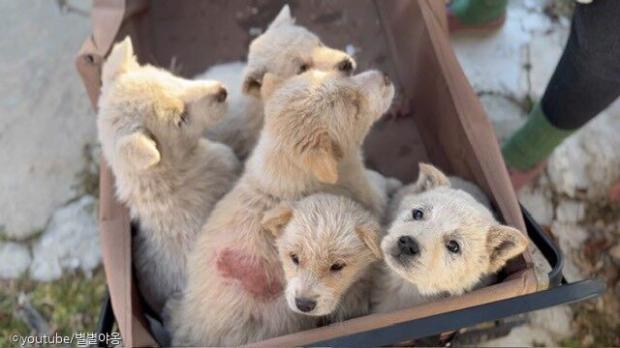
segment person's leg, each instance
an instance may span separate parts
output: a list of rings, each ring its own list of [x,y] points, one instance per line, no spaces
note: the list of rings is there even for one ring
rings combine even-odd
[[[452,0],[447,7],[449,28],[451,32],[463,30],[490,30],[495,29],[501,26],[505,19],[505,14],[508,0]]]
[[[532,169],[540,171],[540,165],[561,142],[611,104],[620,94],[620,29],[617,25],[620,14],[620,0],[598,0],[588,5],[577,5],[568,42],[540,103],[534,107],[526,124],[513,135],[501,148],[507,164],[513,175],[521,177]]]

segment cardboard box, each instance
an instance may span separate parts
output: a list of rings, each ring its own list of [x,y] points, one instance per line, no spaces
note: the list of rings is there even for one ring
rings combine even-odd
[[[365,145],[368,166],[407,182],[416,178],[419,161],[431,162],[451,175],[457,175],[476,182],[490,197],[498,213],[506,223],[525,231],[520,209],[509,179],[494,132],[476,95],[462,72],[449,41],[443,1],[431,0],[376,0],[341,0],[337,1],[289,1],[298,23],[315,32],[331,47],[354,50],[360,71],[372,67],[388,73],[397,86],[397,95],[392,112],[375,126]],[[147,1],[95,0],[92,13],[93,31],[75,60],[92,103],[96,106],[100,85],[101,64],[115,41],[131,35],[140,62],[174,68],[182,76],[191,77],[218,63],[244,59],[254,28],[265,28],[287,1],[231,1]],[[104,264],[113,310],[126,346],[149,346],[157,344],[150,333],[132,275],[130,221],[127,210],[114,197],[114,176],[102,160],[100,179],[100,229]],[[526,294],[537,290],[537,285],[529,253],[512,261],[504,270],[500,283],[463,295],[391,313],[371,315],[320,328],[258,342],[256,346],[296,346],[398,324],[409,320]]]

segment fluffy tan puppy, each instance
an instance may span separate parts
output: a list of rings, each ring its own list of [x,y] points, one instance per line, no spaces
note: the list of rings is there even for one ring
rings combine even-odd
[[[199,237],[195,247],[190,254],[188,284],[179,305],[172,307],[171,331],[174,345],[199,346],[238,345],[313,327],[314,320],[289,310],[283,291],[285,280],[273,234],[264,229],[261,222],[267,212],[284,200],[294,201],[317,192],[337,192],[351,197],[365,206],[373,208],[377,217],[382,207],[378,207],[363,166],[360,147],[372,124],[388,109],[394,94],[393,85],[380,73],[372,71],[349,77],[340,74],[313,70],[286,80],[276,91],[277,79],[269,74],[263,80],[262,93],[266,101],[265,122],[258,144],[246,164],[244,173],[234,188],[217,205]]]
[[[420,164],[420,174],[416,183],[402,188],[395,198],[397,205],[389,208],[395,210],[391,225],[381,244],[387,266],[380,279],[376,282],[377,288],[373,294],[373,312],[384,312],[407,307],[427,301],[436,296],[459,295],[484,283],[504,266],[508,260],[524,252],[528,243],[527,237],[517,229],[499,224],[488,209],[465,191],[451,187],[449,179],[438,169],[428,164]]]
[[[377,219],[360,205],[347,197],[321,193],[312,195],[292,204],[284,203],[265,214],[263,221],[263,227],[275,235],[280,261],[283,267],[286,281],[285,294],[286,301],[290,309],[296,312],[312,316],[330,316],[329,321],[338,321],[367,314],[370,309],[371,265],[382,257],[379,241],[382,236],[381,228]]]
[[[291,15],[289,6],[285,5],[266,31],[251,42],[246,64],[239,62],[217,66],[195,78],[221,80],[229,89],[230,94],[228,115],[217,125],[207,130],[207,137],[230,146],[240,159],[245,159],[256,144],[263,122],[263,107],[260,95],[260,89],[264,75],[268,72],[287,78],[311,69],[330,71],[339,71],[349,74],[355,69],[356,63],[350,56],[343,52],[325,46],[317,36],[303,27],[295,24],[295,20]]]
[[[120,201],[129,207],[131,218],[139,223],[139,231],[133,241],[133,254],[138,284],[146,300],[153,309],[159,312],[170,295],[180,290],[185,281],[186,256],[198,232],[216,203],[231,187],[238,175],[239,163],[232,151],[226,146],[205,140],[201,136],[206,128],[225,114],[226,89],[217,81],[194,81],[178,78],[166,71],[152,66],[140,66],[134,56],[130,38],[126,39],[114,47],[103,67],[103,78],[102,94],[99,100],[98,132],[104,155],[116,178],[116,193]]]

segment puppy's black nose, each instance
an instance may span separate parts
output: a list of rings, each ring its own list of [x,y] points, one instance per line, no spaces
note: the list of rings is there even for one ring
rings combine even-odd
[[[227,96],[227,91],[224,87],[220,87],[220,88],[216,95],[215,96],[215,100],[218,102],[223,102],[226,100]]]
[[[400,250],[402,254],[413,256],[418,254],[420,250],[419,251],[419,246],[417,242],[412,238],[408,236],[401,236],[398,241],[398,245]]]
[[[300,311],[305,312],[309,312],[313,310],[316,306],[316,301],[310,299],[304,298],[296,298],[295,301],[297,307]]]
[[[351,59],[347,57],[337,64],[337,68],[338,70],[347,74],[348,74],[352,73],[353,69],[353,63]]]

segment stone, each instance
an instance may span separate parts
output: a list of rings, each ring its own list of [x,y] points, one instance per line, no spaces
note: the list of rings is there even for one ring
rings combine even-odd
[[[0,279],[6,279],[4,280],[20,278],[28,269],[31,263],[31,258],[29,250],[26,246],[15,242],[0,242]]]
[[[30,275],[32,279],[40,281],[49,281],[59,279],[65,271],[73,271],[80,270],[88,276],[101,263],[101,253],[96,218],[97,202],[94,197],[88,195],[56,211],[53,215],[49,224],[38,241],[33,245],[33,261],[30,268]]]
[[[83,145],[96,140],[95,116],[73,62],[76,54],[91,31],[88,9],[60,11],[55,1],[0,1],[0,11],[3,15],[4,32],[0,39],[0,96],[0,111],[0,162],[5,170],[0,171],[0,228],[9,239],[23,240],[41,231],[54,210],[76,197],[76,176],[83,168]],[[43,29],[32,23],[45,23]],[[79,3],[84,8],[90,5]]]

